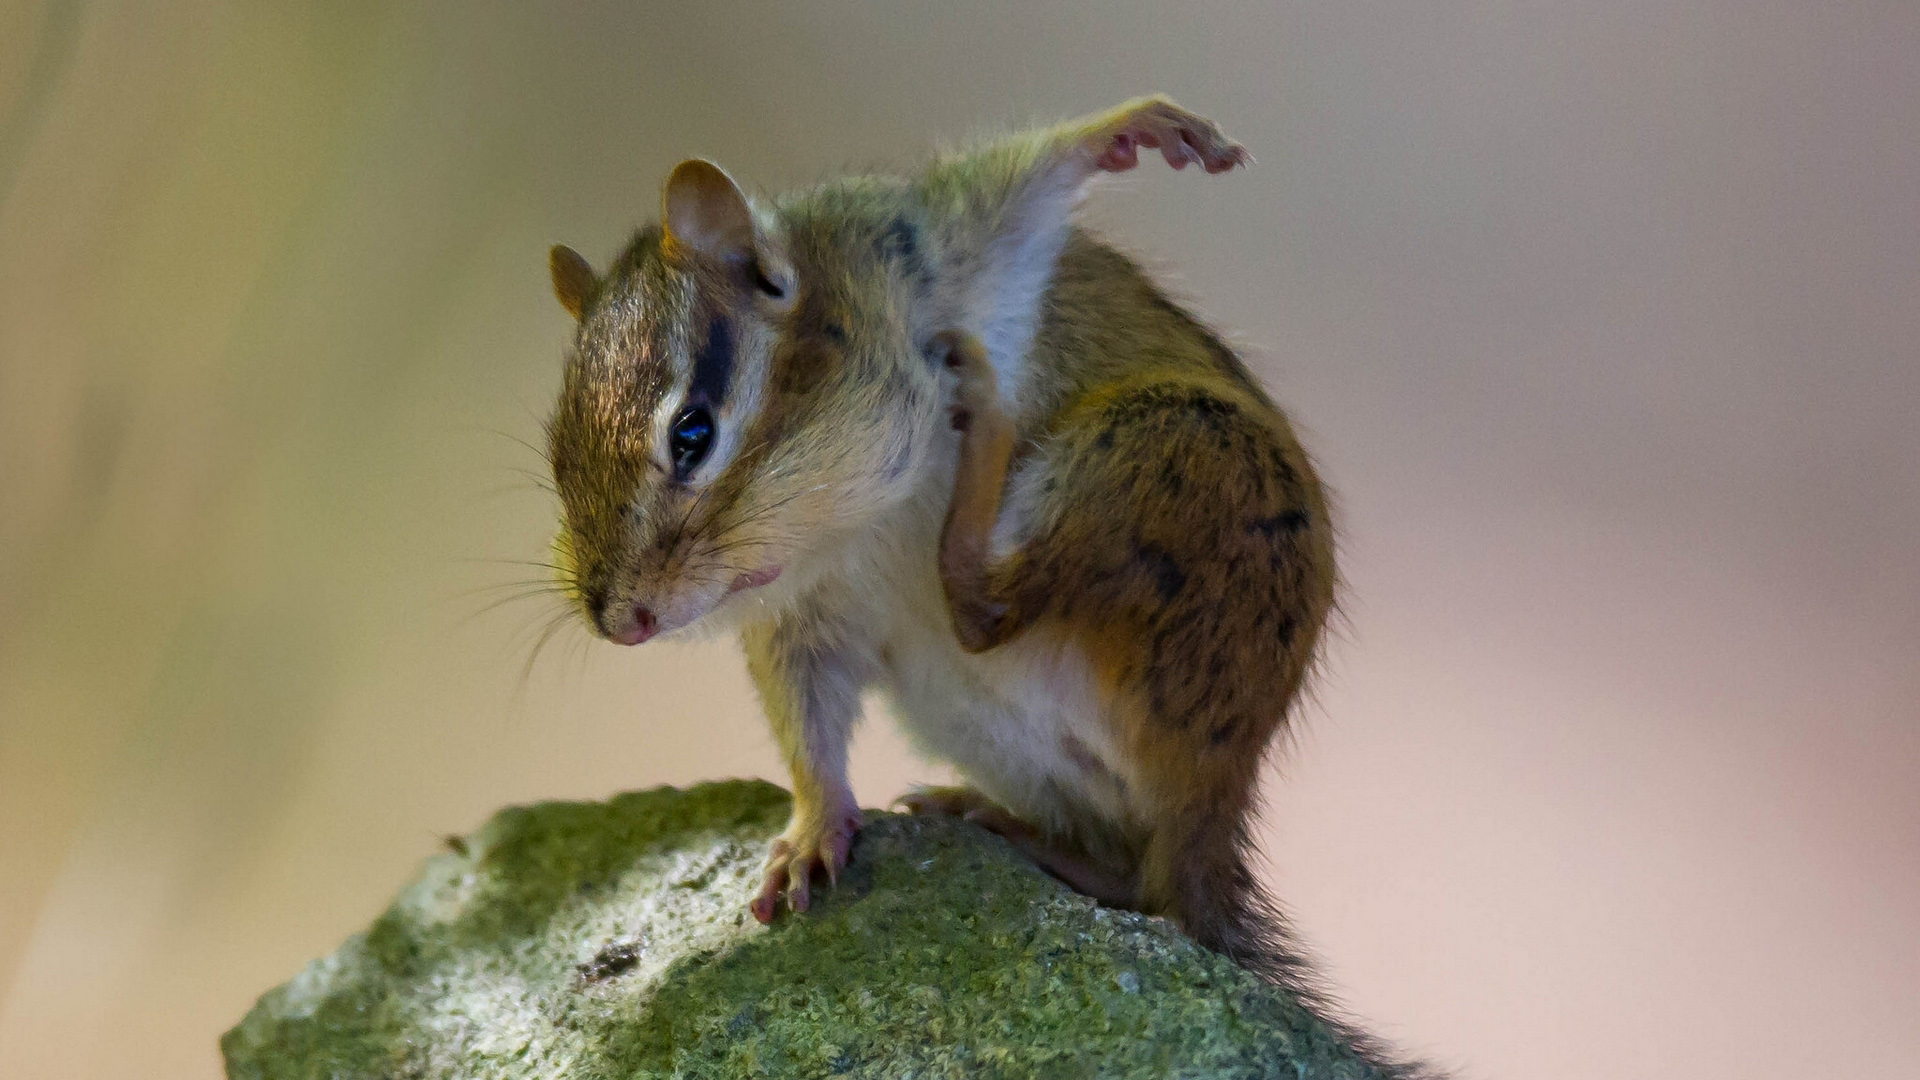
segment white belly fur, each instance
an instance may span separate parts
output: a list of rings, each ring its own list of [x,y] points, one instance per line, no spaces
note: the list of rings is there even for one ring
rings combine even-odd
[[[878,684],[910,741],[924,754],[953,764],[975,787],[1028,822],[1060,834],[1091,812],[1114,827],[1128,822],[1125,787],[1114,780],[1131,780],[1113,737],[1102,694],[1089,664],[1076,645],[1057,633],[1034,630],[983,654],[968,654],[959,647],[943,602],[936,607],[920,604],[901,605],[884,642]]]
[[[1100,685],[1080,648],[1059,632],[1036,626],[984,654],[968,654],[959,645],[938,577],[935,550],[951,483],[943,473],[928,489],[937,492],[910,503],[899,515],[849,543],[817,582],[819,597],[840,610],[844,627],[863,637],[867,688],[879,691],[917,751],[953,765],[972,785],[1028,823],[1057,834],[1076,833],[1089,816],[1100,820],[1104,832],[1130,833],[1129,793],[1143,790],[1116,741]]]

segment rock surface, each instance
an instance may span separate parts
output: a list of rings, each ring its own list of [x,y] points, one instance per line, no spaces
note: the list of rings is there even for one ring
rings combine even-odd
[[[503,811],[452,851],[434,857],[374,926],[266,995],[221,1042],[229,1078],[401,1078],[868,1077],[1369,1077],[1377,1074],[1308,1010],[1155,919],[1099,908],[1044,876],[1001,841],[958,821],[872,813],[836,889],[817,892],[813,911],[763,928],[746,915],[767,840],[785,824],[789,798],[774,785],[740,781],[624,794],[604,803],[552,803]]]

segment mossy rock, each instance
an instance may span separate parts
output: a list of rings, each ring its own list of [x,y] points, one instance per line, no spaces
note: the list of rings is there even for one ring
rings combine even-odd
[[[1002,841],[956,820],[871,813],[837,889],[817,891],[813,911],[762,928],[746,914],[767,842],[786,822],[788,794],[767,783],[742,781],[625,794],[604,803],[551,803],[503,811],[452,851],[435,856],[374,926],[264,996],[221,1043],[231,1080],[346,1080],[698,1077],[1378,1077],[1336,1032],[1289,996],[1189,941],[1164,921],[1098,907],[1040,873]]]

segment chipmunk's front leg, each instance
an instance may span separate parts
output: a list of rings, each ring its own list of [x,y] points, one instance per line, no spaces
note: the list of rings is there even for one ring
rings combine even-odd
[[[847,860],[851,844],[863,821],[847,777],[847,747],[852,726],[859,712],[859,682],[849,651],[838,643],[829,625],[791,617],[771,625],[748,629],[742,636],[749,668],[790,771],[794,806],[788,826],[770,847],[761,890],[751,904],[752,915],[763,924],[773,921],[783,896],[790,910],[799,914],[809,908],[812,877],[823,871],[831,884]]]
[[[993,371],[981,343],[970,335],[950,331],[935,340],[935,348],[945,351],[945,363],[956,379],[950,414],[953,427],[962,433],[953,495],[940,540],[938,562],[942,584],[958,640],[968,652],[982,652],[1010,638],[1024,626],[1023,611],[1016,611],[1004,581],[996,581],[990,561],[990,537],[1000,512],[1003,488],[1014,441],[1014,426],[1000,405]],[[1002,579],[1018,571],[1018,556],[1000,565]]]

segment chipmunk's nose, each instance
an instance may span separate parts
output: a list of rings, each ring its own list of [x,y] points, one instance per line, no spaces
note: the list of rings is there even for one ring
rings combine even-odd
[[[612,590],[604,584],[588,589],[586,595],[591,621],[603,636],[616,643],[624,645],[637,645],[653,637],[658,631],[658,620],[651,610],[644,604],[620,605],[613,602]]]
[[[658,627],[657,619],[648,607],[635,604],[627,613],[625,618],[612,620],[606,627],[608,639],[623,645],[637,645],[646,641],[656,634]]]

